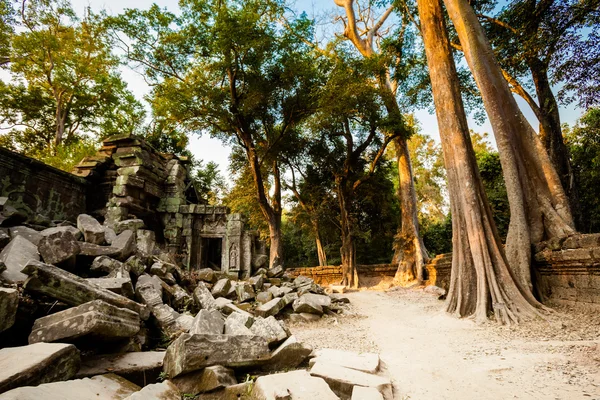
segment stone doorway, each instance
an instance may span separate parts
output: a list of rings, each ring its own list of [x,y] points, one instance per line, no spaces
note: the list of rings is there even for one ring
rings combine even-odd
[[[221,269],[223,240],[222,238],[206,237],[201,238],[202,243],[201,246],[202,252],[200,260],[200,268],[210,268],[214,270],[220,271]]]

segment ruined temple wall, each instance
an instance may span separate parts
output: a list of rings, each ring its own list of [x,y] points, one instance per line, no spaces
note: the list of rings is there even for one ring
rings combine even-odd
[[[26,213],[32,219],[38,214],[53,220],[66,220],[75,221],[78,214],[86,212],[86,191],[88,186],[85,180],[35,160],[2,148],[0,148],[0,197],[8,197],[7,205],[11,206]]]

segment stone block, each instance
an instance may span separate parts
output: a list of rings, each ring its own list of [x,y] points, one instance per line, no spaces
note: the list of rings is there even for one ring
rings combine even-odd
[[[232,304],[232,300],[222,297],[218,297],[220,298],[215,299],[215,305],[218,310],[224,311],[225,307],[230,305]],[[229,311],[230,314],[233,311]]]
[[[258,276],[254,276],[248,279],[248,281],[254,288],[257,291],[261,290],[263,286],[264,282],[264,277],[261,275],[256,275]]]
[[[114,232],[118,235],[127,230],[135,232],[139,229],[142,229],[145,225],[143,220],[139,219],[129,219],[127,220],[123,220],[116,223],[114,227]]]
[[[58,226],[56,227],[48,228],[40,232],[40,234],[44,237],[46,237],[54,234],[58,232],[69,232],[74,236],[76,240],[79,240],[83,238],[83,235],[81,231],[75,227],[71,226]]]
[[[270,278],[277,278],[282,276],[284,272],[283,266],[279,265],[272,268],[267,271],[267,276]]]
[[[88,278],[87,281],[102,288],[106,289],[114,293],[121,295],[130,299],[134,299],[134,291],[131,279],[129,277],[115,278],[105,277],[107,278]]]
[[[144,261],[140,259],[141,258],[135,255],[132,255],[132,256],[128,258],[124,264],[125,268],[132,274],[137,277],[141,276],[145,272],[146,268]]]
[[[210,268],[205,268],[198,270],[196,273],[198,279],[205,282],[212,283],[216,282],[217,278],[215,272]]]
[[[171,400],[181,400],[181,394],[178,388],[170,381],[167,380],[160,383],[151,384],[146,386],[139,391],[125,398],[125,400],[146,400],[150,399]]]
[[[238,312],[234,312],[229,315],[225,321],[224,330],[225,335],[248,335],[253,336],[253,332],[249,328],[254,324],[254,319],[251,315],[247,313]]]
[[[169,306],[164,304],[161,304],[152,308],[152,315],[158,326],[167,336],[171,336],[176,334],[180,332],[180,327],[177,322],[177,320],[180,316],[176,311]]]
[[[171,305],[179,310],[186,310],[190,308],[194,302],[194,300],[183,288],[178,285],[173,285],[171,288]]]
[[[18,307],[19,299],[18,291],[16,289],[8,288],[0,288],[0,332],[4,331],[12,327],[15,321],[17,311]]]
[[[266,318],[256,318],[250,327],[250,331],[255,335],[264,337],[269,345],[276,345],[282,342],[288,338],[288,334],[287,333],[276,319],[272,316]]]
[[[272,300],[266,303],[259,306],[255,310],[255,315],[265,318],[271,316],[277,315],[281,311],[285,305],[284,299],[277,297]]]
[[[38,250],[45,263],[57,265],[63,263],[73,265],[76,259],[76,255],[80,253],[80,247],[74,236],[68,231],[59,231],[43,237],[40,241],[38,246]]]
[[[256,297],[256,301],[261,304],[264,304],[268,302],[273,299],[273,295],[271,292],[265,291],[267,292],[262,292],[258,293]]]
[[[240,284],[236,285],[235,289],[237,296],[238,301],[241,302],[249,301],[254,299],[256,295],[253,286],[248,282],[241,282]]]
[[[189,314],[181,314],[176,320],[177,329],[180,331],[185,332],[189,332],[190,330],[193,326],[194,316],[193,316]]]
[[[95,257],[89,271],[106,274],[110,277],[118,277],[129,276],[128,272],[125,268],[122,262],[114,259],[107,256],[102,255],[102,256]]]
[[[144,386],[148,382],[154,382],[159,376],[162,369],[162,364],[165,353],[164,351],[146,351],[142,352],[132,352],[113,354],[94,355],[83,358],[81,363],[81,367],[74,378],[83,378],[110,373],[114,373],[140,386]]]
[[[7,392],[0,396],[1,400],[97,400],[102,399],[121,400],[140,390],[140,387],[115,374],[107,374],[90,378],[86,378],[61,382],[47,383],[34,387],[20,387]]]
[[[183,393],[192,395],[196,395],[202,393],[210,392],[237,384],[237,381],[233,370],[219,365],[215,365],[207,368],[174,378],[173,382],[179,389]]]
[[[112,258],[116,258],[119,254],[119,249],[111,246],[103,246],[95,244],[84,242],[79,242],[80,250],[80,256],[84,257],[93,258],[101,256],[107,256]]]
[[[116,237],[112,242],[111,247],[116,248],[117,252],[114,257],[119,260],[124,261],[132,255],[135,251],[136,245],[134,232],[130,230],[125,230]]]
[[[143,304],[153,307],[163,304],[162,293],[162,286],[156,285],[154,280],[149,275],[145,275],[140,276],[137,282],[136,286],[135,295],[137,300]]]
[[[229,292],[230,292],[231,286],[231,281],[228,279],[225,278],[218,280],[213,287],[212,291],[212,295],[215,297],[226,297]]]
[[[169,378],[174,378],[180,375],[215,365],[221,365],[227,367],[250,367],[259,365],[269,359],[270,355],[268,347],[264,338],[256,336],[203,335],[183,334],[168,347],[163,364],[163,369]]]
[[[0,251],[2,251],[10,241],[10,236],[6,230],[0,229]]]
[[[40,241],[44,236],[39,232],[34,229],[24,226],[16,226],[18,227],[13,227],[8,230],[12,239],[16,238],[18,236],[22,237],[37,246],[38,246]]]
[[[155,232],[151,230],[138,229],[136,233],[136,238],[137,250],[139,254],[143,257],[148,258],[154,254],[154,250],[156,246],[156,241]]]
[[[333,349],[320,349],[314,352],[314,358],[311,359],[310,366],[311,366],[318,362],[339,366],[364,372],[374,374],[379,371],[380,363],[380,358],[378,354],[372,353],[362,353],[360,354],[348,351]]]
[[[291,336],[281,344],[272,354],[270,361],[262,367],[262,371],[272,371],[270,372],[290,370],[296,368],[308,359],[313,350],[312,347],[306,344],[299,342],[295,336]]]
[[[354,386],[352,394],[351,400],[384,400],[383,396],[376,388],[358,386]]]
[[[218,310],[214,309],[211,310],[203,309],[198,312],[198,313],[194,319],[192,326],[189,332],[191,334],[223,334],[224,328],[225,320],[222,315]]]
[[[307,372],[302,370],[284,373],[262,376],[257,379],[253,387],[251,398],[255,400],[280,400],[284,399],[303,400],[339,400],[338,396],[332,391],[324,380],[320,378],[312,376]]]
[[[94,218],[86,214],[80,214],[77,219],[77,228],[83,233],[84,239],[86,242],[94,244],[101,245],[105,243],[105,232],[101,224]]]
[[[323,315],[323,308],[327,308],[331,307],[331,300],[330,296],[308,293],[299,297],[293,304],[294,311],[298,313],[309,313],[319,315]]]
[[[322,317],[319,315],[307,313],[293,313],[289,315],[290,321],[297,323],[307,323],[319,321]]]
[[[35,320],[29,339],[30,344],[41,342],[70,341],[84,337],[96,340],[108,341],[131,337],[140,331],[140,319],[137,313],[128,309],[118,308],[100,300],[96,300]]]
[[[39,261],[40,257],[36,245],[21,236],[17,236],[11,240],[11,241],[0,253],[0,279],[10,283],[22,283],[27,279],[27,275],[21,272],[30,261]]]
[[[21,386],[34,386],[46,383],[71,379],[80,367],[80,354],[76,347],[70,344],[50,343],[38,343],[33,345],[0,349],[0,394]],[[0,396],[0,398],[19,398],[13,397]]]
[[[193,297],[195,302],[201,309],[211,310],[218,309],[217,305],[213,296],[204,283],[205,282],[198,282],[197,286],[193,293]]]
[[[30,276],[24,284],[26,290],[43,294],[49,296],[73,306],[77,306],[95,300],[101,300],[114,306],[120,308],[126,308],[139,314],[142,319],[146,320],[149,316],[150,312],[147,306],[137,303],[123,296],[119,295],[90,283],[84,279],[54,266],[36,261],[30,261],[22,272]]]
[[[391,381],[387,378],[335,365],[318,362],[313,365],[310,370],[310,375],[322,378],[326,381],[331,389],[339,396],[343,398],[351,398],[353,387],[358,386],[369,387],[374,388],[380,392],[386,400],[393,400],[392,386]]]

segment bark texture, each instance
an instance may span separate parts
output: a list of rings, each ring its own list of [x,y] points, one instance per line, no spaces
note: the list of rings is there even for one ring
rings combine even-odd
[[[489,205],[479,175],[462,102],[458,80],[444,21],[440,0],[418,0],[419,16],[431,79],[434,99],[448,178],[453,227],[453,256],[450,287],[446,303],[447,311],[462,317],[472,316],[477,322],[484,322],[492,312],[498,322],[506,324],[513,323],[540,315],[538,309],[544,307],[535,300],[531,293],[519,284],[508,265],[508,261],[494,223]]]
[[[575,232],[568,201],[558,175],[547,154],[542,143],[517,106],[482,28],[471,6],[464,0],[443,0],[457,32],[466,59],[481,93],[487,113],[493,128],[499,152],[510,205],[511,218],[506,243],[506,253],[510,265],[522,286],[531,292],[531,245],[547,239],[566,236]]]

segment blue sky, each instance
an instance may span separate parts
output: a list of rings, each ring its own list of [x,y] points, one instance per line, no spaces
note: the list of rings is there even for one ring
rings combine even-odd
[[[81,14],[88,5],[95,11],[104,9],[110,14],[117,14],[128,8],[147,8],[153,3],[171,10],[175,10],[177,2],[173,0],[169,1],[165,0],[148,1],[132,0],[71,0],[77,13]],[[229,177],[227,169],[230,150],[219,141],[205,135],[201,137],[193,136],[190,140],[190,149],[197,158],[206,162],[213,161],[219,164],[224,176]],[[317,16],[325,22],[335,13],[341,10],[334,5],[333,0],[296,0],[294,8],[300,12],[305,11],[310,17]],[[429,135],[439,141],[438,125],[434,114],[429,114],[427,110],[419,110],[414,113],[422,128],[422,132]],[[140,100],[149,90],[143,79],[137,72],[124,68],[121,75],[128,83],[130,88]],[[560,111],[562,123],[574,124],[581,114],[581,110],[573,106],[567,107],[562,106]],[[516,97],[519,106],[536,131],[538,130],[538,123],[533,113],[527,104],[521,98]],[[493,141],[492,130],[488,120],[483,125],[479,125],[469,118],[470,128],[478,132],[488,132]]]

